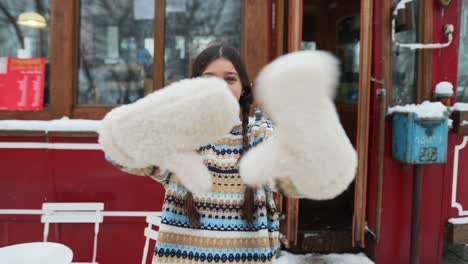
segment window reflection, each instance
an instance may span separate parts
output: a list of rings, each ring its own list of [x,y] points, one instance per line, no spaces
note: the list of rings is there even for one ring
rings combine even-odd
[[[358,96],[359,65],[360,53],[360,34],[359,15],[354,15],[341,18],[337,22],[337,44],[336,49],[337,55],[340,59],[341,63],[341,76],[337,94],[335,101],[338,103],[357,104]]]
[[[417,91],[417,71],[416,67],[417,61],[417,51],[406,48],[398,48],[393,45],[392,66],[392,105],[403,105],[416,103]],[[413,2],[407,3],[405,11],[409,14],[404,16],[399,16],[400,21],[397,21],[397,24],[395,36],[396,40],[401,43],[417,43],[418,11],[418,0],[414,0]],[[404,24],[398,25],[399,22],[401,22],[401,18],[407,18]]]
[[[46,106],[49,101],[49,65],[50,21],[50,0],[0,0],[0,58],[4,57],[15,58],[46,58],[46,70],[44,84],[44,97],[43,102]]]
[[[459,50],[458,71],[457,89],[456,94],[456,98],[458,102],[468,102],[468,0],[463,0],[462,4],[461,15],[460,40]]]
[[[152,90],[153,80],[153,57],[155,0],[116,0],[112,1],[102,0],[80,0],[81,6],[79,59],[78,104],[124,104],[133,102],[144,96],[145,92]]]
[[[165,70],[164,74],[166,82],[170,82],[176,80],[188,77],[190,75],[191,65],[195,57],[212,42],[224,42],[231,46],[240,50],[241,23],[241,0],[173,0],[166,1],[165,42],[164,58],[165,64]]]

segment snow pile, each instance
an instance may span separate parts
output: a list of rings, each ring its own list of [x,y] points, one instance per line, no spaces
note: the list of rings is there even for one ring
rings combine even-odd
[[[455,103],[453,107],[450,108],[451,111],[468,111],[468,103]],[[466,126],[468,126],[468,120],[462,120],[459,126],[461,127]]]
[[[468,103],[456,103],[452,106],[454,107],[451,107],[451,111],[468,111]]]
[[[444,118],[447,111],[447,107],[440,102],[433,102],[425,101],[421,104],[417,105],[413,104],[402,106],[396,106],[389,108],[388,113],[390,115],[394,113],[413,113],[417,115],[417,117],[427,119]]]
[[[392,13],[396,16],[398,12],[398,10],[401,10],[406,8],[405,5],[410,2],[414,1],[412,0],[403,0],[399,2],[395,8],[394,13]]]
[[[441,82],[436,85],[435,92],[436,96],[441,97],[452,97],[454,94],[453,90],[453,86],[450,82],[444,81],[442,82]]]
[[[466,218],[450,218],[448,221],[449,223],[454,224],[468,224],[468,217],[464,217]]]
[[[96,132],[99,126],[101,121],[97,120],[71,119],[64,117],[61,119],[46,121],[15,120],[8,120],[0,121],[0,130],[17,131],[43,131],[47,132],[52,131],[58,131],[63,132],[67,131],[78,132]]]
[[[281,256],[276,260],[275,264],[375,264],[367,258],[367,256],[361,253],[357,254],[333,254],[323,255],[315,254],[299,255],[295,255],[285,251],[281,251]]]

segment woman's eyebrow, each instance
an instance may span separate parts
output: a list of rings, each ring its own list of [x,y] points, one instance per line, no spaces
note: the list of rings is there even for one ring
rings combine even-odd
[[[236,72],[228,71],[223,73],[225,74],[223,75],[234,75],[238,76],[238,73]],[[212,72],[205,72],[201,75],[204,75],[215,76],[216,74]]]
[[[229,72],[231,71],[223,73],[226,75],[236,75],[237,77],[238,73],[236,72]]]
[[[211,75],[209,76],[216,75],[214,73],[210,72],[205,72],[201,74],[204,75]]]

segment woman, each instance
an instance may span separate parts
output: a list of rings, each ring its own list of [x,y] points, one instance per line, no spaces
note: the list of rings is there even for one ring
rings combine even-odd
[[[168,171],[162,172],[158,167],[152,166],[140,169],[132,169],[113,163],[128,173],[148,176],[163,184],[166,190],[162,214],[162,220],[155,252],[155,263],[222,263],[226,262],[249,263],[273,263],[279,246],[278,235],[279,226],[278,213],[275,207],[272,190],[266,186],[255,188],[245,186],[239,174],[238,160],[248,149],[260,143],[270,135],[273,129],[270,121],[259,121],[249,124],[249,114],[253,100],[251,85],[245,66],[236,50],[230,47],[218,44],[209,47],[200,53],[193,63],[192,78],[203,76],[217,77],[226,81],[230,90],[239,102],[242,122],[220,139],[199,149],[199,154],[204,157],[204,162],[212,176],[212,187],[210,192],[199,196],[193,194],[178,182],[177,176]],[[293,188],[283,188],[290,190],[293,196]]]
[[[243,170],[248,177],[243,179],[239,173],[239,161],[249,149],[266,140],[273,132],[272,122],[266,121],[249,122],[249,114],[253,99],[251,85],[244,65],[237,51],[224,45],[212,45],[199,54],[192,67],[192,79],[179,82],[146,97],[133,105],[120,107],[109,113],[103,121],[99,140],[111,162],[128,173],[148,176],[163,184],[166,190],[162,213],[162,221],[156,246],[154,263],[274,263],[278,248],[279,221],[273,198],[273,188],[288,196],[328,199],[338,194],[346,188],[354,175],[355,159],[352,147],[340,126],[331,98],[337,73],[327,80],[321,71],[324,67],[330,74],[337,71],[335,60],[324,54],[294,55],[292,59],[280,60],[273,67],[268,80],[279,79],[271,84],[274,97],[262,95],[273,105],[278,106],[289,102],[291,115],[287,113],[288,109],[270,109],[283,126],[283,133],[251,152],[263,153],[256,157],[249,154]],[[285,75],[295,79],[295,73],[303,71],[302,77],[310,77],[309,65],[316,73],[311,80],[325,80],[317,85],[325,87],[312,92],[324,95],[317,97],[321,106],[312,113],[307,98],[311,92],[305,78],[287,81],[295,89],[286,97],[282,96],[283,69],[290,70]],[[319,145],[308,136],[313,119],[318,116],[324,117],[324,122],[332,120],[330,124],[322,124],[323,132],[318,134]],[[241,120],[226,134],[225,128],[240,109]],[[323,148],[324,139],[336,142],[344,151]],[[153,160],[167,171],[154,166],[134,169],[146,164],[151,164]],[[193,144],[211,138],[213,143],[202,146]],[[304,188],[298,193],[300,186],[312,186],[311,192]],[[248,178],[251,187],[247,186],[243,181]],[[204,169],[198,168],[198,158]],[[254,180],[267,179],[260,184]],[[213,80],[212,76],[226,81]],[[205,169],[209,178],[203,177]],[[344,157],[341,153],[352,153]],[[299,182],[293,184],[293,178]],[[194,195],[190,190],[198,191]],[[219,137],[213,138],[220,131]]]

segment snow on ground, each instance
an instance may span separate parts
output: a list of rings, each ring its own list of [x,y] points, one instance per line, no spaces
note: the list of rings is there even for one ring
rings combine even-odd
[[[318,254],[296,255],[292,254],[286,251],[281,251],[281,256],[276,260],[275,264],[373,264],[375,263],[368,259],[366,255],[361,253],[357,254],[334,254],[322,255]]]

